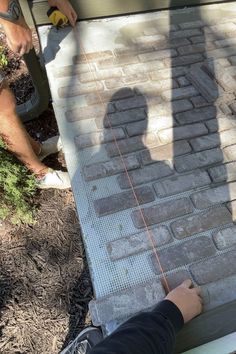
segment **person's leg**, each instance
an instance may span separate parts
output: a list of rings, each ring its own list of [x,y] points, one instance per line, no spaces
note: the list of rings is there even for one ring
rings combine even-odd
[[[30,171],[37,175],[41,175],[47,173],[48,167],[41,162],[36,154],[40,154],[39,153],[41,149],[41,145],[30,137],[29,136],[19,118],[16,113],[15,108],[15,100],[10,90],[7,86],[7,84],[3,83],[0,89],[0,135],[3,140],[7,146],[8,150],[12,152]]]

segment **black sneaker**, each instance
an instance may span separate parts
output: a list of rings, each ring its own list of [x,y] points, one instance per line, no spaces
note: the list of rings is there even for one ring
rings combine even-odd
[[[89,354],[89,353],[94,346],[103,340],[103,336],[101,331],[97,328],[93,327],[88,327],[81,331],[80,333],[75,339],[75,340],[66,347],[60,354]]]

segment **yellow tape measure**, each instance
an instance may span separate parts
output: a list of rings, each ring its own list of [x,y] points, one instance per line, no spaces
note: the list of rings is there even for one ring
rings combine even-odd
[[[50,20],[51,23],[58,28],[60,27],[64,27],[64,26],[68,25],[69,20],[68,19],[65,15],[60,12],[57,7],[52,7],[47,11],[47,15]]]

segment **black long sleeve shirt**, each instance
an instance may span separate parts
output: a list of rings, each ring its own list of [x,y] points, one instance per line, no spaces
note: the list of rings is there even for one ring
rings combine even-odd
[[[171,354],[173,351],[176,335],[183,326],[184,322],[182,315],[180,311],[175,304],[168,300],[164,300],[158,304],[153,311],[142,313],[132,318],[123,324],[109,336],[96,346],[92,350],[90,354]]]

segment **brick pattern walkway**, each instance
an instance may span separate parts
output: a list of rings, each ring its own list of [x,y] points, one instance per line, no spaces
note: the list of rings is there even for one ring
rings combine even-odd
[[[136,30],[126,46],[86,54],[72,55],[72,62],[64,65],[65,52],[70,45],[71,37],[60,38],[59,34],[54,34],[54,43],[62,39],[64,54],[57,53],[56,58],[47,65],[57,117],[64,142],[67,161],[84,235],[84,239],[98,301],[90,305],[97,324],[106,322],[152,304],[153,298],[142,302],[137,294],[144,298],[145,287],[139,285],[146,281],[147,288],[155,293],[155,300],[163,297],[162,290],[155,286],[159,293],[152,287],[153,279],[158,279],[161,272],[144,228],[144,223],[132,192],[114,137],[122,154],[146,222],[152,231],[155,245],[171,288],[188,276],[197,284],[203,286],[206,310],[235,299],[236,281],[236,227],[233,223],[236,216],[236,109],[235,97],[236,84],[236,17],[210,26],[201,20],[171,25],[169,34],[163,28],[146,23],[146,28]],[[120,304],[111,312],[110,306],[118,296],[128,302],[125,311]],[[129,308],[134,294],[138,305],[133,309]],[[132,286],[138,293],[131,291]]]

